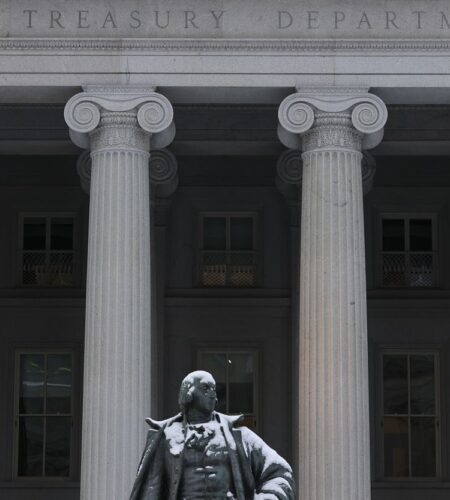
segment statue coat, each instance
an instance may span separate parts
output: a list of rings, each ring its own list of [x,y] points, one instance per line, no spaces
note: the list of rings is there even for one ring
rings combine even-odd
[[[239,426],[242,416],[232,417],[214,411],[213,416],[220,424],[228,450],[233,480],[236,492],[237,500],[295,500],[292,471],[288,463],[254,433],[246,427]],[[131,495],[129,500],[178,500],[177,496],[183,467],[183,454],[185,430],[184,416],[180,413],[174,417],[160,422],[149,419],[147,421],[151,428],[148,432],[147,440]]]

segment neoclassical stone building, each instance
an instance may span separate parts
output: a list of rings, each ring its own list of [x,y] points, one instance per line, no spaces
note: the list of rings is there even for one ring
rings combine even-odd
[[[160,418],[176,413],[178,384],[187,372],[202,367],[216,376],[220,411],[244,414],[246,422],[295,466],[299,500],[444,500],[450,496],[450,403],[447,389],[450,383],[450,153],[450,7],[445,0],[352,0],[319,2],[254,0],[128,1],[0,0],[0,444],[0,498],[7,500],[43,499],[122,500],[129,494],[146,434],[145,416]]]

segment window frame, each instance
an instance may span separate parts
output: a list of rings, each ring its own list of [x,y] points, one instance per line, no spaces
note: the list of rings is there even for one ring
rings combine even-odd
[[[78,437],[77,420],[79,412],[77,396],[78,383],[77,376],[78,363],[77,359],[78,353],[76,349],[72,347],[51,348],[49,347],[17,347],[14,351],[14,370],[13,429],[12,478],[16,482],[61,483],[69,483],[76,481],[78,465],[77,464],[79,458],[77,453],[76,446]],[[71,421],[70,454],[69,465],[69,473],[67,477],[55,476],[21,476],[18,474],[19,464],[19,421],[20,415],[19,410],[20,388],[20,356],[24,354],[39,354],[47,356],[53,354],[67,354],[71,355],[72,377],[71,406],[71,411],[70,415],[65,415],[61,418],[70,417]],[[43,436],[43,455],[45,458],[45,427],[44,425]],[[44,413],[41,415],[45,419],[49,416],[53,417],[56,415]],[[43,465],[43,473],[45,470],[45,462]]]
[[[18,261],[16,281],[19,287],[26,289],[72,289],[80,286],[79,240],[78,213],[71,211],[66,212],[44,211],[31,212],[27,211],[18,213],[18,250],[17,255]],[[73,271],[73,285],[27,284],[23,283],[23,256],[26,251],[23,247],[24,227],[24,220],[27,218],[44,218],[46,226],[46,248],[42,250],[31,251],[36,252],[45,253],[46,267],[49,256],[54,252],[61,252],[60,250],[53,250],[48,246],[51,239],[51,222],[52,218],[71,218],[73,221],[73,249],[63,251],[63,253],[72,253]]]
[[[253,413],[243,415],[253,415],[255,422],[253,431],[257,432],[261,429],[260,414],[260,397],[259,392],[261,372],[260,371],[260,353],[258,348],[250,347],[233,347],[211,346],[210,347],[202,345],[202,346],[196,348],[196,363],[197,369],[202,369],[201,362],[201,357],[203,353],[218,354],[225,354],[226,357],[229,353],[236,354],[251,354],[253,358],[254,375],[253,394]],[[229,393],[228,387],[229,381],[229,377],[228,362],[226,374],[227,380],[227,397]],[[229,402],[227,398],[226,404],[226,413],[229,414]]]
[[[443,404],[441,390],[441,352],[439,348],[435,346],[407,346],[403,347],[383,346],[378,350],[377,369],[377,379],[378,383],[376,411],[376,436],[377,448],[376,475],[381,482],[389,484],[434,483],[442,481],[443,467],[444,458],[442,455],[442,437],[444,434],[442,427],[443,422],[441,409]],[[402,355],[406,356],[417,355],[433,355],[435,362],[434,370],[435,376],[435,400],[436,402],[435,425],[436,475],[432,477],[415,476],[393,477],[385,476],[384,463],[384,387],[383,359],[384,355]],[[408,372],[408,413],[397,416],[408,418],[408,454],[409,472],[411,475],[411,432],[409,420],[414,415],[409,412],[410,396],[410,386],[409,369]]]
[[[213,289],[217,290],[230,289],[253,289],[260,286],[261,260],[260,242],[258,237],[259,233],[259,214],[255,211],[247,211],[203,211],[198,214],[198,228],[197,255],[197,276],[196,278],[197,286],[203,289]],[[202,274],[203,266],[203,253],[213,253],[215,252],[220,253],[224,253],[228,263],[229,256],[235,253],[246,253],[253,254],[255,271],[254,274],[254,286],[234,286],[228,282],[228,272],[226,276],[226,282],[224,285],[208,286],[203,284]],[[230,220],[233,218],[251,218],[253,222],[253,234],[252,236],[253,250],[232,250],[229,248],[230,244]],[[204,249],[204,219],[209,217],[226,218],[226,250],[209,251]]]
[[[384,290],[416,290],[420,291],[427,290],[433,290],[439,288],[439,254],[438,225],[438,216],[436,213],[420,212],[380,212],[378,215],[378,221],[377,268],[377,288]],[[383,283],[383,257],[385,253],[388,254],[400,254],[406,256],[405,265],[406,274],[410,271],[409,256],[412,254],[428,254],[432,255],[432,286],[400,286],[402,287],[386,286]],[[399,219],[405,221],[405,250],[401,251],[383,251],[383,221],[387,219]],[[432,251],[410,251],[410,220],[419,219],[431,220],[432,230]]]

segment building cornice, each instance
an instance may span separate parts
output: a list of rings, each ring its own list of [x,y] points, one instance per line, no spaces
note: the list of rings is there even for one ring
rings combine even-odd
[[[440,53],[450,51],[450,38],[440,39],[291,39],[219,39],[203,38],[197,39],[157,38],[0,38],[0,52],[52,52],[57,51],[75,53],[110,52],[125,53],[129,51],[138,52],[193,52],[266,53],[291,53],[295,55],[313,53],[340,53],[344,54],[353,53],[367,53],[382,54],[435,52]]]

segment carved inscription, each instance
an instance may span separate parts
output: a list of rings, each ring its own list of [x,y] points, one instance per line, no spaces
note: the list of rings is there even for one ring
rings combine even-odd
[[[278,10],[278,22],[277,29],[282,30],[295,28],[299,29],[316,30],[325,25],[327,26],[329,30],[338,31],[345,29],[353,29],[362,31],[369,30],[401,30],[406,27],[410,30],[423,30],[426,19],[428,24],[433,24],[435,29],[450,29],[450,11],[429,12],[413,10],[405,17],[400,18],[397,11],[389,10],[380,11],[375,14],[362,10],[358,13],[354,12],[350,19],[345,11],[334,11],[325,19],[318,10],[307,11],[303,18],[294,16],[293,11],[282,10]]]
[[[23,25],[28,29],[35,29],[46,26],[50,30],[78,29],[83,30],[94,28],[104,30],[114,30],[121,29],[138,30],[151,27],[161,30],[165,30],[172,26],[178,29],[193,30],[200,30],[201,28],[222,29],[225,10],[210,10],[199,13],[194,10],[175,11],[171,10],[155,10],[145,15],[139,10],[132,10],[128,12],[122,12],[118,15],[109,10],[94,15],[90,9],[76,10],[65,12],[55,9],[47,11],[40,9],[23,9]]]
[[[320,2],[309,0],[286,0],[275,2],[271,0],[160,0],[99,0],[94,2],[86,0],[0,0],[0,36],[7,37],[170,37],[182,37],[203,38],[212,37],[231,38],[344,38],[444,38],[450,35],[450,4],[448,0],[416,0],[412,2],[401,0],[327,0]]]

